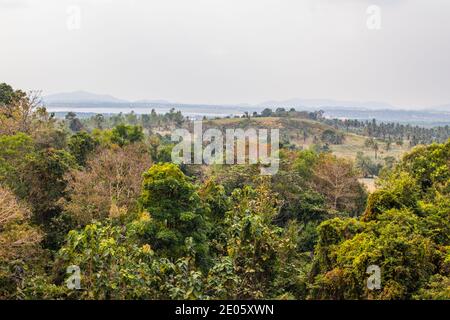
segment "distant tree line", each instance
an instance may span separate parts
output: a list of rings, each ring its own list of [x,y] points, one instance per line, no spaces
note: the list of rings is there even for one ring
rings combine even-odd
[[[374,119],[370,121],[364,121],[352,119],[347,119],[343,120],[339,119],[330,119],[320,118],[321,121],[338,129],[380,139],[394,143],[402,144],[404,140],[409,141],[411,147],[420,144],[429,144],[435,142],[441,143],[446,141],[450,136],[450,128],[448,125],[444,126],[438,126],[429,128],[418,126],[414,126],[410,124],[393,123],[387,123],[383,122],[379,123]]]

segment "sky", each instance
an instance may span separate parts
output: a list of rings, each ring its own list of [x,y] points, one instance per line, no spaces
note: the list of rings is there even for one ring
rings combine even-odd
[[[293,98],[362,101],[380,101],[404,108],[425,107],[450,104],[450,1],[446,0],[69,0],[0,0],[0,81],[27,90],[42,90],[44,94],[81,90],[110,95],[129,100],[158,99],[187,103],[225,104],[244,103],[256,104],[268,100],[285,100]]]

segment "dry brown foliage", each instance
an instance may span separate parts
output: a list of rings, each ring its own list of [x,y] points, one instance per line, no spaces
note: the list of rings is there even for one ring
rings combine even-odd
[[[357,199],[361,196],[361,186],[358,181],[358,176],[354,168],[353,162],[350,160],[342,158],[338,158],[331,154],[322,154],[313,169],[313,180],[312,187],[318,192],[324,195],[330,208],[334,210],[342,210],[351,211],[356,209],[354,204],[357,203]]]
[[[80,170],[74,170],[69,173],[68,178],[68,188],[69,200],[65,200],[63,204],[65,210],[74,217],[77,222],[81,224],[87,224],[94,220],[100,220],[112,216],[122,215],[136,207],[137,200],[141,193],[142,175],[151,166],[151,159],[145,145],[141,144],[133,144],[120,148],[106,148],[94,153],[94,154],[87,162],[87,168]]]
[[[18,202],[16,198],[12,192],[1,186],[0,187],[0,260],[23,259],[31,255],[38,249],[38,245],[42,238],[41,232],[36,228],[29,224],[30,211],[27,207]]]
[[[15,134],[18,132],[31,133],[33,123],[39,119],[42,115],[46,113],[45,110],[39,107],[41,104],[40,91],[33,91],[26,93],[19,91],[16,93],[16,97],[12,103],[7,105],[2,105],[0,109],[0,134]]]

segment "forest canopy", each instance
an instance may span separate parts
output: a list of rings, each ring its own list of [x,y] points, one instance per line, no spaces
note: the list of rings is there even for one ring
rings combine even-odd
[[[74,112],[58,119],[41,105],[37,95],[16,90],[6,84],[0,84],[0,299],[450,299],[450,142],[447,129],[423,129],[391,124],[332,121],[322,118],[320,112],[313,113],[267,109],[258,114],[237,119],[237,126],[246,127],[256,118],[282,119],[292,134],[285,134],[280,153],[280,170],[273,176],[260,176],[258,165],[178,165],[171,163],[170,156],[173,145],[167,132],[179,127],[190,127],[190,121],[174,109],[165,114],[157,114],[154,109],[147,114],[97,115],[80,120]],[[371,153],[377,143],[407,143],[413,148],[398,159],[372,159],[361,153],[354,159],[336,156],[329,146],[343,144],[349,132],[362,134]],[[368,286],[368,266],[378,266],[381,271],[380,287],[374,289]],[[375,176],[377,183],[375,190],[369,191],[360,179]],[[312,143],[306,148],[300,148],[291,143],[291,136]],[[79,269],[79,287],[70,287],[74,278],[73,265]]]

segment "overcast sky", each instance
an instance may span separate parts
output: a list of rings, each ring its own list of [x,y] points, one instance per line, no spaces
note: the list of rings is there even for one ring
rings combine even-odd
[[[111,94],[122,99],[161,99],[189,103],[258,103],[267,100],[284,100],[296,97],[364,101],[382,101],[401,107],[422,107],[450,103],[450,0],[70,0],[0,0],[0,82],[7,82],[18,88],[43,90],[44,94],[80,90]],[[369,5],[377,5],[381,10],[381,30],[367,28]]]

